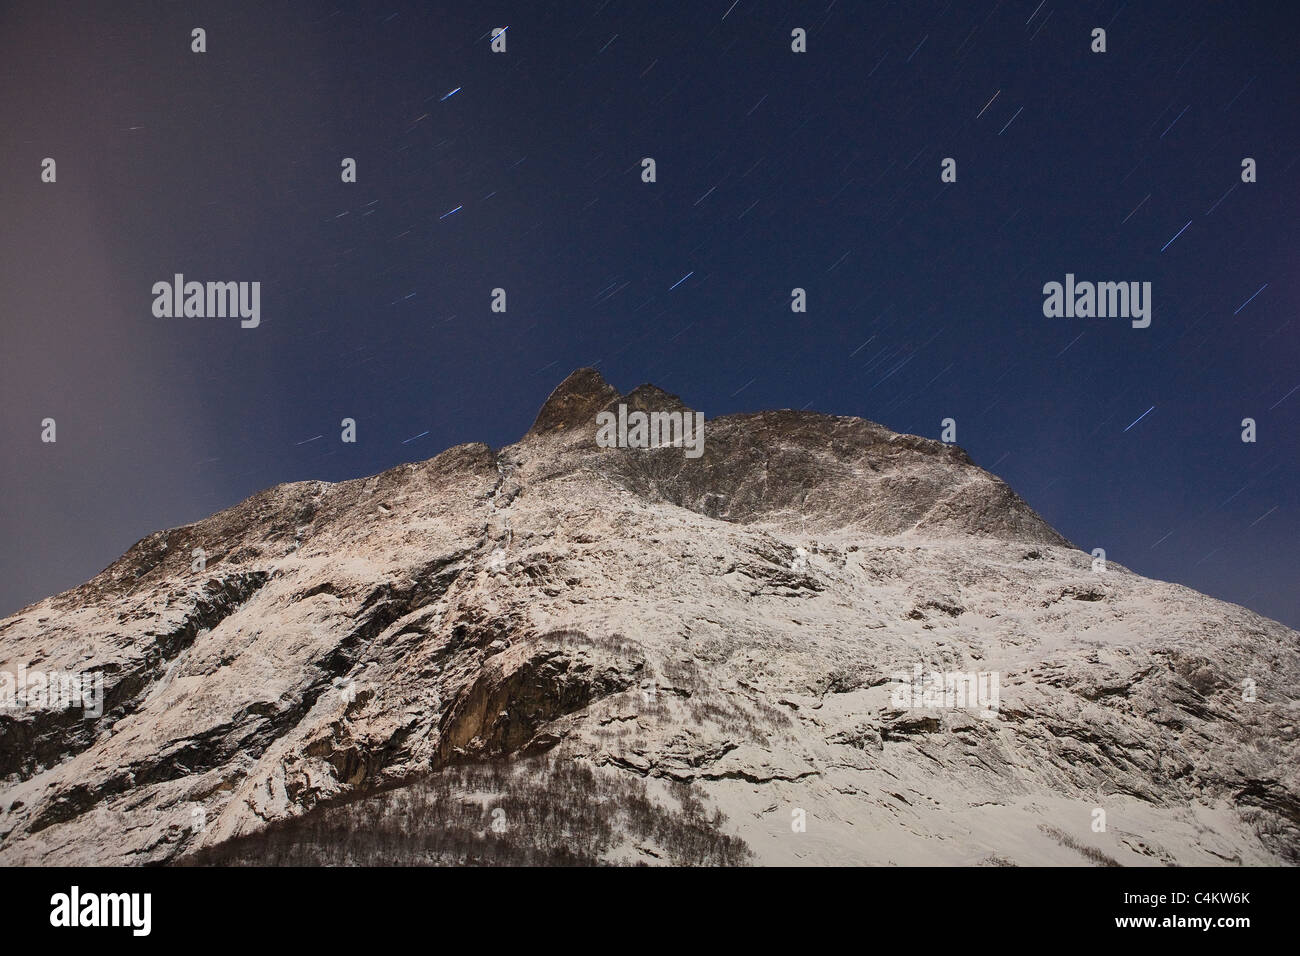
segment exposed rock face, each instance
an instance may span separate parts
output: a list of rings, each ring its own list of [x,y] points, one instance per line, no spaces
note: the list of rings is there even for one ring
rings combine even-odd
[[[592,370],[578,370],[556,389],[521,442],[497,452],[475,443],[364,480],[283,484],[196,524],[148,536],[93,580],[0,622],[0,671],[102,671],[104,716],[35,709],[0,711],[0,864],[144,863],[174,860],[364,794],[483,760],[545,754],[550,764],[648,785],[683,783],[719,817],[729,861],[742,839],[757,863],[1274,863],[1300,860],[1300,779],[1295,702],[1300,676],[1298,633],[1243,609],[1109,565],[1104,574],[962,450],[855,419],[780,410],[708,421],[702,458],[687,460],[680,448],[602,449],[595,444],[595,414],[621,403],[648,411],[686,408],[650,385],[623,396]],[[969,708],[900,706],[890,676],[917,666],[941,672],[997,672],[1001,704],[992,720]],[[622,862],[668,860],[649,837],[583,842],[592,855]],[[206,569],[191,571],[194,548],[207,552]],[[691,807],[689,833],[705,818]]]

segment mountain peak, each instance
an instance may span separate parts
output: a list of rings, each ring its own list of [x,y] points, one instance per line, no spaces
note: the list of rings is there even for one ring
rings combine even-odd
[[[449,863],[552,859],[556,841],[533,826],[489,834],[460,807],[490,789],[543,808],[573,808],[562,861],[637,863],[745,859],[778,864],[1005,861],[1035,865],[1075,861],[1089,819],[1073,812],[1107,796],[1143,836],[1140,847],[1116,839],[1091,854],[1123,864],[1295,863],[1300,857],[1300,753],[1289,703],[1300,680],[1299,634],[1244,610],[1110,565],[1103,574],[1000,481],[953,446],[849,417],[786,409],[710,418],[697,458],[683,444],[600,446],[594,416],[612,404],[651,412],[675,409],[680,400],[649,385],[623,395],[592,369],[578,369],[552,392],[530,433],[547,435],[498,451],[473,443],[363,479],[283,484],[198,523],[147,537],[95,580],[0,622],[0,865],[154,864],[178,861]],[[810,858],[807,843],[774,840],[773,799],[797,801],[827,833]],[[686,798],[650,799],[673,784],[713,811],[708,826]],[[1258,675],[1258,699],[1246,700],[1234,687],[1240,674]],[[907,794],[904,817],[880,794]],[[394,836],[412,831],[439,836],[427,843]],[[1189,808],[1214,829],[1189,827]]]
[[[585,367],[574,371],[556,387],[541,408],[528,434],[535,435],[572,427],[587,419],[594,419],[595,414],[611,402],[619,398],[622,394],[606,381],[600,373],[593,368]]]

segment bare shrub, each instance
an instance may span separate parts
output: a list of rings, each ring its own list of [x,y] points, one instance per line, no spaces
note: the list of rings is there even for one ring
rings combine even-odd
[[[1123,865],[1094,847],[1088,846],[1080,843],[1071,836],[1054,827],[1046,825],[1040,825],[1040,830],[1052,837],[1061,845],[1076,851],[1097,865],[1117,867]]]
[[[181,862],[191,865],[331,866],[478,865],[598,865],[627,842],[652,844],[674,865],[743,865],[753,856],[743,841],[724,832],[725,817],[717,811],[710,818],[702,801],[687,786],[673,792],[681,810],[661,805],[651,797],[642,779],[611,772],[598,772],[586,763],[545,754],[522,759],[451,766],[402,787],[346,803],[328,806],[190,856]]]

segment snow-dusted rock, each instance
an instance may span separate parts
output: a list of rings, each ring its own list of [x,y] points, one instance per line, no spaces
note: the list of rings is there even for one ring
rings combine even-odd
[[[173,860],[339,802],[461,764],[545,753],[551,762],[674,794],[683,783],[761,863],[1262,864],[1300,859],[1300,793],[1296,703],[1300,664],[1298,633],[1239,607],[1108,564],[1104,573],[960,449],[851,418],[783,410],[709,420],[700,459],[676,449],[597,448],[594,416],[620,402],[644,410],[684,409],[679,400],[647,385],[623,397],[593,370],[579,370],[558,387],[523,440],[498,452],[474,443],[365,479],[280,485],[196,524],[148,536],[92,581],[0,620],[0,671],[102,671],[104,716],[36,709],[0,712],[0,864],[141,863]],[[997,709],[899,706],[894,674],[922,672],[997,674]],[[632,834],[592,853],[615,862],[668,860],[648,835]],[[190,570],[195,547],[208,554],[203,572]]]

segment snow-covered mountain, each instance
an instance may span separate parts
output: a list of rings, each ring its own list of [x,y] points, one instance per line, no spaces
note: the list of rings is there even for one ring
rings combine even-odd
[[[586,368],[561,383],[520,442],[498,451],[472,443],[364,480],[281,484],[198,523],[146,537],[92,581],[0,621],[0,674],[103,673],[103,716],[37,706],[0,711],[0,864],[137,864],[170,861],[518,862],[938,864],[1274,864],[1300,860],[1300,763],[1297,745],[1300,634],[1243,608],[1093,560],[1054,531],[999,479],[976,466],[959,448],[846,417],[778,410],[709,420],[699,459],[678,448],[602,448],[594,439],[601,410],[684,411],[680,400],[648,385],[624,395]],[[966,704],[899,688],[918,674],[971,675],[997,693]]]

